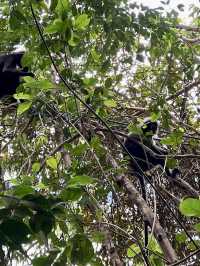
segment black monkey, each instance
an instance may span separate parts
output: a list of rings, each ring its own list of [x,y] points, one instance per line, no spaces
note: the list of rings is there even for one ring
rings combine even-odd
[[[167,176],[172,177],[177,177],[175,176],[181,172],[176,168],[172,169],[172,170],[165,166],[166,164],[166,159],[167,151],[159,147],[154,143],[153,136],[157,133],[158,129],[158,122],[154,120],[154,122],[147,118],[144,123],[144,124],[141,128],[141,134],[132,134],[126,138],[124,145],[131,155],[133,156],[134,160],[130,158],[130,167],[133,172],[135,176],[137,176],[140,182],[143,197],[146,202],[146,193],[144,176],[144,172],[151,170],[154,166],[160,165],[164,169]],[[144,221],[145,247],[147,247],[148,243],[148,222]],[[164,155],[165,157],[160,158],[159,155]]]
[[[24,52],[15,52],[17,53],[5,54],[0,55],[0,71],[2,72],[6,71],[10,69],[11,70],[16,69],[18,67],[22,69],[23,68],[21,62],[21,60],[24,54]]]
[[[2,98],[5,96],[9,96],[14,94],[15,93],[17,88],[21,82],[19,77],[28,76],[34,77],[33,73],[28,71],[28,67],[22,67],[21,60],[24,53],[25,52],[15,52],[17,53],[6,54],[0,55],[0,98]]]
[[[179,171],[176,167],[172,170],[165,166],[166,162],[166,157],[163,158],[163,155],[167,156],[168,152],[155,144],[153,138],[157,132],[158,130],[158,123],[159,122],[155,121],[154,122],[147,118],[144,123],[144,124],[141,128],[141,134],[132,134],[126,138],[124,145],[130,153],[135,159],[135,160],[130,159],[130,163],[131,169],[135,172],[133,173],[138,173],[142,174],[142,173],[152,169],[154,167],[158,165],[160,165],[165,171],[168,176],[172,177],[176,177],[176,176],[179,172]],[[162,155],[162,158],[160,158],[160,155]]]

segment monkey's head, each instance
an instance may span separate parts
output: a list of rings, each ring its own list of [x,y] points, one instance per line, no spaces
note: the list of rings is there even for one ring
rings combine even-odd
[[[175,169],[169,169],[167,174],[171,177],[174,178],[175,178],[180,175],[181,175],[181,173],[179,169],[177,168],[173,168]]]
[[[144,134],[148,134],[147,133],[151,135],[155,135],[157,133],[159,125],[158,121],[151,121],[150,118],[146,118],[144,121],[144,123],[142,127],[142,130]]]

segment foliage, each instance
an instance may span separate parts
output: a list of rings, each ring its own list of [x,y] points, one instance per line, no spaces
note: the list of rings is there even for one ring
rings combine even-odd
[[[165,11],[168,3],[163,1],[158,9],[152,9],[136,2],[123,0],[84,1],[58,0],[47,1],[41,0],[23,1],[1,0],[0,9],[1,52],[13,51],[17,48],[26,50],[22,65],[29,67],[37,78],[26,77],[14,96],[21,103],[1,101],[1,121],[0,132],[1,136],[0,253],[0,265],[11,265],[15,262],[26,265],[42,266],[47,265],[61,266],[66,265],[115,265],[113,253],[125,264],[143,265],[141,247],[143,243],[143,225],[140,211],[135,205],[131,209],[128,194],[116,181],[115,176],[122,174],[128,175],[139,191],[139,182],[129,175],[122,150],[114,135],[122,139],[124,133],[140,131],[139,126],[145,116],[151,116],[153,121],[161,120],[160,133],[161,143],[166,145],[170,152],[168,165],[180,167],[183,179],[199,192],[200,163],[199,159],[200,135],[199,111],[200,97],[198,89],[199,83],[199,44],[200,8],[193,6],[191,10],[192,27],[183,26],[180,17],[184,4],[178,5],[178,10]],[[180,213],[178,207],[180,199],[185,196],[191,196],[190,192],[176,185],[158,170],[152,172],[155,185],[169,204],[171,209],[186,228],[195,228],[190,234],[198,245],[200,227],[194,216],[199,217],[199,200],[188,198],[180,202]],[[148,205],[155,209],[160,222],[180,259],[190,254],[195,248],[194,244],[170,213],[165,204],[160,197],[154,197],[153,189],[147,185]],[[151,265],[164,265],[163,254],[158,242],[151,236],[149,257]],[[199,261],[199,253],[187,259],[184,265],[197,265]],[[115,170],[112,163],[114,159],[117,165]]]

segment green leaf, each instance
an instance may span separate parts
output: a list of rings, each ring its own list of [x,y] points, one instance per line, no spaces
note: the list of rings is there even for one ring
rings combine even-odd
[[[199,233],[200,231],[200,223],[198,223],[194,225],[195,231],[196,229]]]
[[[34,194],[25,195],[22,199],[25,200],[32,202],[37,205],[41,209],[50,209],[52,205],[52,201],[51,197],[49,200],[49,198],[45,198],[43,195],[34,193]]]
[[[33,163],[32,167],[32,171],[35,173],[37,173],[39,171],[41,166],[39,162],[34,162],[36,163]]]
[[[29,110],[32,105],[32,102],[30,101],[26,101],[18,105],[17,110],[17,116],[21,115],[22,114],[26,111]]]
[[[92,237],[93,241],[94,241],[98,243],[102,243],[105,239],[105,234],[102,232],[96,231],[92,233]]]
[[[51,0],[50,9],[52,11],[55,9],[58,3],[58,0]]]
[[[172,169],[176,167],[177,163],[176,159],[172,158],[167,158],[167,164],[166,164],[168,168],[171,168]]]
[[[34,193],[34,189],[30,186],[22,184],[23,185],[19,185],[15,187],[14,186],[13,193],[14,195],[22,197],[28,194]]]
[[[77,35],[72,32],[71,33],[71,37],[68,41],[68,44],[73,47],[77,46],[79,44],[80,40],[80,39]]]
[[[98,63],[100,59],[101,55],[94,49],[92,49],[91,54],[92,57],[95,62]]]
[[[151,113],[150,117],[152,122],[153,122],[157,121],[160,117],[161,116],[160,112],[153,112],[155,113]]]
[[[175,237],[178,243],[182,244],[186,242],[187,238],[187,236],[185,232],[180,232],[182,233],[177,233]]]
[[[13,95],[15,99],[24,100],[29,100],[29,101],[33,99],[33,97],[29,94],[22,93],[18,93]]]
[[[56,87],[55,86],[55,85],[48,80],[42,79],[44,80],[39,80],[29,79],[29,81],[24,84],[25,89],[26,88],[29,88],[43,90],[49,90]]]
[[[117,105],[116,101],[109,99],[108,100],[104,100],[104,105],[111,108],[118,106]]]
[[[78,201],[83,194],[84,193],[82,189],[78,188],[67,188],[63,190],[60,195],[61,199],[65,201]]]
[[[76,176],[70,179],[69,184],[68,182],[68,187],[77,187],[89,185],[94,183],[95,182],[94,178],[91,177],[86,175],[81,175],[83,176]]]
[[[63,232],[68,234],[69,230],[68,231],[68,227],[65,221],[61,221],[60,219],[59,224],[59,226],[62,231]]]
[[[42,190],[48,189],[48,185],[43,184],[45,183],[40,182],[34,186],[34,188]]]
[[[200,200],[198,199],[190,198],[188,198],[182,201],[181,202],[179,208],[182,214],[184,214],[186,216],[193,216],[200,217]]]
[[[47,256],[44,256],[36,257],[32,260],[32,264],[30,265],[37,266],[48,266],[46,265],[53,266],[53,265],[56,266],[62,266],[66,265],[66,259],[65,257],[65,261],[61,264],[60,265],[58,259],[60,255],[59,252],[61,250],[57,249],[52,249],[48,251]],[[62,254],[65,250],[65,249],[60,253]]]
[[[14,30],[14,31],[18,29],[20,29],[20,28],[23,24],[27,23],[25,16],[20,11],[16,9],[12,9],[11,13],[10,11],[10,16],[9,21],[10,29]]]
[[[129,132],[137,135],[142,135],[143,131],[142,131],[141,127],[137,126],[136,124],[130,123],[128,126],[128,128]]]
[[[24,222],[13,219],[7,219],[0,224],[0,244],[7,245],[13,249],[20,249],[20,245],[28,241],[28,234],[30,234],[30,231],[28,227]]]
[[[99,81],[97,79],[90,77],[92,78],[85,78],[83,81],[84,85],[88,86],[86,87],[95,86],[95,84]]]
[[[70,5],[68,0],[58,0],[57,6],[56,7],[56,11],[58,15],[62,18],[66,18],[69,10],[70,9]]]
[[[90,19],[87,14],[83,14],[79,15],[77,18],[76,16],[75,23],[75,28],[79,30],[85,30],[88,25],[89,25],[90,21]]]
[[[87,149],[88,148],[87,144],[83,143],[79,143],[81,144],[76,145],[76,147],[74,147],[73,152],[73,154],[77,156],[81,156]]]
[[[57,169],[57,164],[58,166],[57,161],[55,157],[50,157],[46,160],[46,164],[50,167],[55,170]]]
[[[176,130],[175,131],[167,136],[167,137],[162,139],[161,142],[163,144],[170,145],[175,147],[181,144],[183,140],[183,136],[184,132],[182,128]]]
[[[111,78],[107,78],[105,82],[105,86],[106,88],[110,88],[112,85],[113,80]]]
[[[94,252],[92,244],[88,238],[83,234],[76,234],[71,240],[72,245],[71,256],[71,261],[73,264],[84,265],[90,262],[90,261],[94,255]]]
[[[77,109],[76,101],[75,101],[73,97],[68,97],[67,102],[67,107],[70,113],[71,111],[72,113],[76,111]]]
[[[133,258],[134,257],[141,252],[141,251],[138,245],[134,244],[133,244],[128,248],[127,252],[127,256],[130,258]]]
[[[154,250],[152,251],[157,252],[161,254],[162,254],[162,251],[158,243],[154,237],[153,235],[150,240],[150,236],[149,234],[149,238],[150,242],[149,240],[149,246],[150,250]]]
[[[49,34],[60,33],[64,32],[66,29],[67,25],[66,21],[62,21],[61,19],[55,19],[52,24],[48,25],[44,30],[44,32]]]

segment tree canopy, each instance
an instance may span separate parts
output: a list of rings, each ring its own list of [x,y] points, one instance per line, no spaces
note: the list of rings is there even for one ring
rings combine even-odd
[[[117,266],[131,265],[198,265],[200,258],[200,224],[198,220],[200,216],[200,201],[198,197],[200,189],[200,63],[200,7],[190,6],[190,25],[185,25],[181,19],[181,13],[185,8],[184,3],[178,5],[177,10],[166,11],[170,1],[161,1],[160,6],[154,9],[134,1],[120,0],[53,0],[49,1],[39,0],[0,0],[0,17],[1,53],[5,54],[17,50],[24,50],[23,63],[35,74],[35,78],[25,77],[14,95],[15,100],[1,99],[0,107],[1,113],[0,136],[1,161],[0,198],[0,265],[62,266],[67,265]],[[167,148],[169,152],[166,163],[170,168],[178,167],[182,173],[178,179],[171,179],[158,168],[151,170],[152,181],[146,180],[147,202],[142,198],[140,185],[136,177],[131,175],[128,166],[128,158],[124,156],[124,138],[130,133],[138,132],[143,119],[148,116],[153,121],[160,121],[160,129],[156,141]],[[148,250],[144,250],[144,218],[150,223]]]

